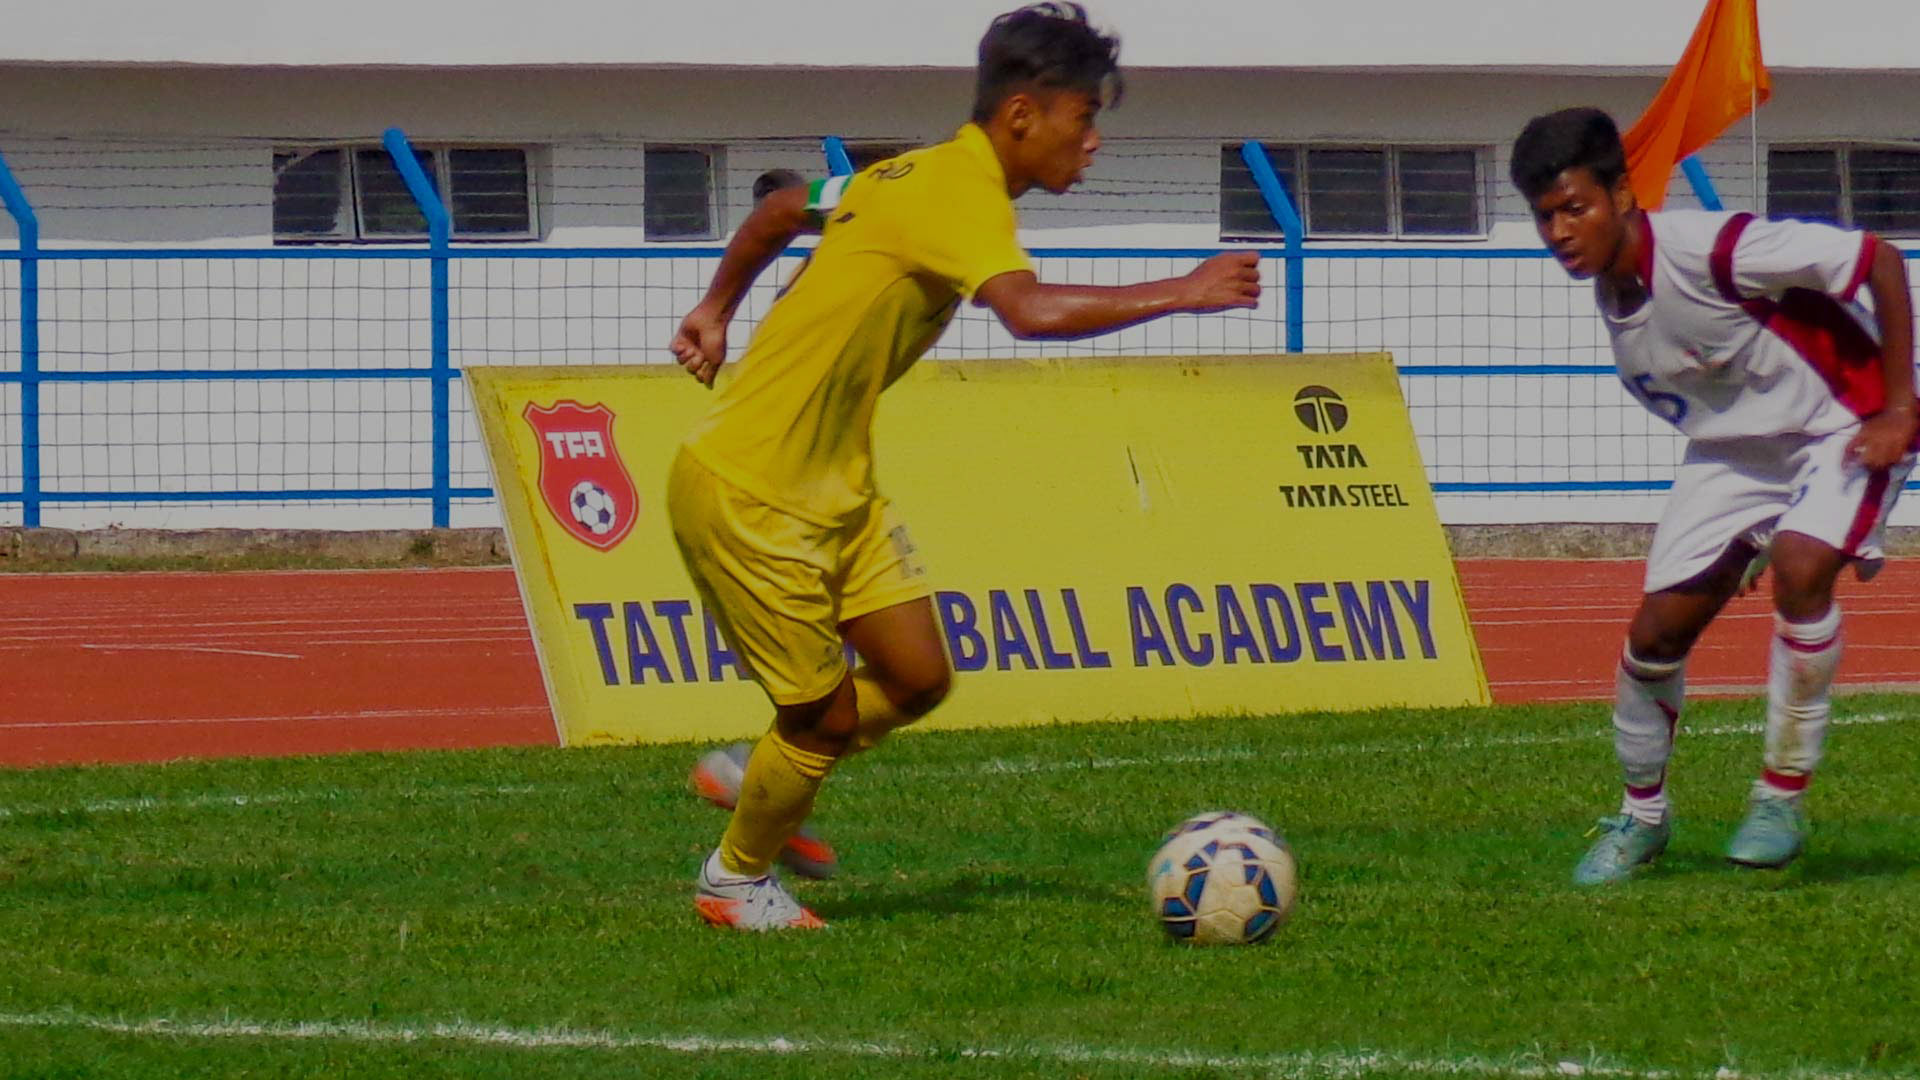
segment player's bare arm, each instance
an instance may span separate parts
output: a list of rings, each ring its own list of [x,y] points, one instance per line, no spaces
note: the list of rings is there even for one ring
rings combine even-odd
[[[769,193],[739,228],[727,246],[704,298],[685,318],[669,347],[683,367],[704,385],[711,386],[726,355],[726,330],[742,299],[765,268],[801,234],[819,230],[816,218],[807,210],[808,190],[802,185]]]
[[[1888,468],[1907,454],[1920,427],[1920,416],[1916,410],[1912,332],[1913,320],[1908,280],[1901,253],[1883,239],[1877,243],[1867,281],[1880,330],[1886,407],[1863,422],[1862,429],[1849,445],[1849,451],[1865,468],[1876,469]]]
[[[1113,331],[1171,313],[1207,313],[1256,307],[1260,293],[1258,257],[1254,252],[1232,252],[1210,257],[1185,276],[1122,286],[1084,286],[1041,283],[1032,272],[1010,272],[990,279],[978,288],[975,301],[991,308],[1012,334],[1021,339],[1073,339]]]

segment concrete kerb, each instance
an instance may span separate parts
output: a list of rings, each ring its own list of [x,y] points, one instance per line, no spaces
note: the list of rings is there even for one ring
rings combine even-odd
[[[326,565],[378,567],[397,566],[464,566],[505,564],[509,559],[503,532],[496,528],[362,530],[264,529],[82,529],[0,527],[0,568],[27,570],[94,569],[157,563],[210,568],[233,564],[251,567]]]
[[[352,567],[505,565],[510,559],[503,531],[497,528],[362,530],[270,529],[30,529],[0,526],[0,569],[29,570],[112,569],[117,563],[133,568],[155,563],[211,569],[229,565],[262,568],[322,565]],[[1517,525],[1457,525],[1445,527],[1452,553],[1459,558],[1624,559],[1644,557],[1654,528],[1646,524],[1549,523]],[[1893,556],[1920,556],[1920,526],[1888,529],[1887,550]]]

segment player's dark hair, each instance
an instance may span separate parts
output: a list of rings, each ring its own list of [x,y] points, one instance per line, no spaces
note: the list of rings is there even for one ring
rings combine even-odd
[[[1514,142],[1510,167],[1510,179],[1523,196],[1532,201],[1550,189],[1561,172],[1574,168],[1587,168],[1602,187],[1609,189],[1628,171],[1624,147],[1616,123],[1608,113],[1593,107],[1576,107],[1538,116],[1529,121]]]
[[[985,124],[1006,98],[1021,91],[1069,89],[1101,95],[1110,104],[1117,104],[1125,87],[1118,67],[1119,39],[1090,27],[1083,5],[1071,2],[1048,2],[1032,4],[996,17],[979,43],[976,96],[972,119]]]
[[[752,187],[752,201],[756,204],[775,191],[804,184],[806,179],[791,169],[777,168],[763,173],[754,180]]]

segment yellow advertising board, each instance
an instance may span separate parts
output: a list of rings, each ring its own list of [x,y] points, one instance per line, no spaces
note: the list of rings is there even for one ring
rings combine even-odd
[[[1488,703],[1489,693],[1392,362],[1386,355],[966,361],[920,364],[882,397],[875,436],[877,472],[927,562],[957,675],[954,694],[923,726],[942,727]],[[708,619],[680,563],[663,507],[666,472],[681,437],[710,402],[709,393],[674,367],[467,368],[515,563],[563,744],[744,737],[764,730],[772,710]]]

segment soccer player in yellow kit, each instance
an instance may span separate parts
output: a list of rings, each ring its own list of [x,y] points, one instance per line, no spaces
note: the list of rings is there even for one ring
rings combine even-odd
[[[951,141],[879,162],[857,175],[772,192],[732,237],[702,302],[687,315],[670,348],[690,374],[711,386],[725,357],[727,324],[758,274],[802,232],[820,231],[817,247],[768,312],[735,372],[687,438],[670,470],[668,508],[677,542],[696,586],[725,635],[775,705],[774,725],[741,760],[717,751],[695,768],[695,788],[734,811],[725,835],[700,872],[695,907],[710,925],[748,930],[822,927],[823,922],[791,896],[771,870],[775,858],[820,877],[835,863],[830,849],[800,830],[834,762],[927,713],[947,695],[953,674],[924,569],[902,523],[874,485],[871,428],[877,396],[936,341],[963,299],[988,308],[1020,339],[1069,339],[1106,332],[1170,313],[1254,307],[1260,290],[1254,253],[1216,255],[1182,277],[1116,287],[1042,285],[1017,240],[1013,199],[1036,186],[1062,194],[1078,181],[1100,144],[1095,115],[1120,93],[1116,40],[1093,29],[1078,3],[1040,3],[995,18],[981,42],[974,116]],[[845,642],[866,662],[849,671]]]

